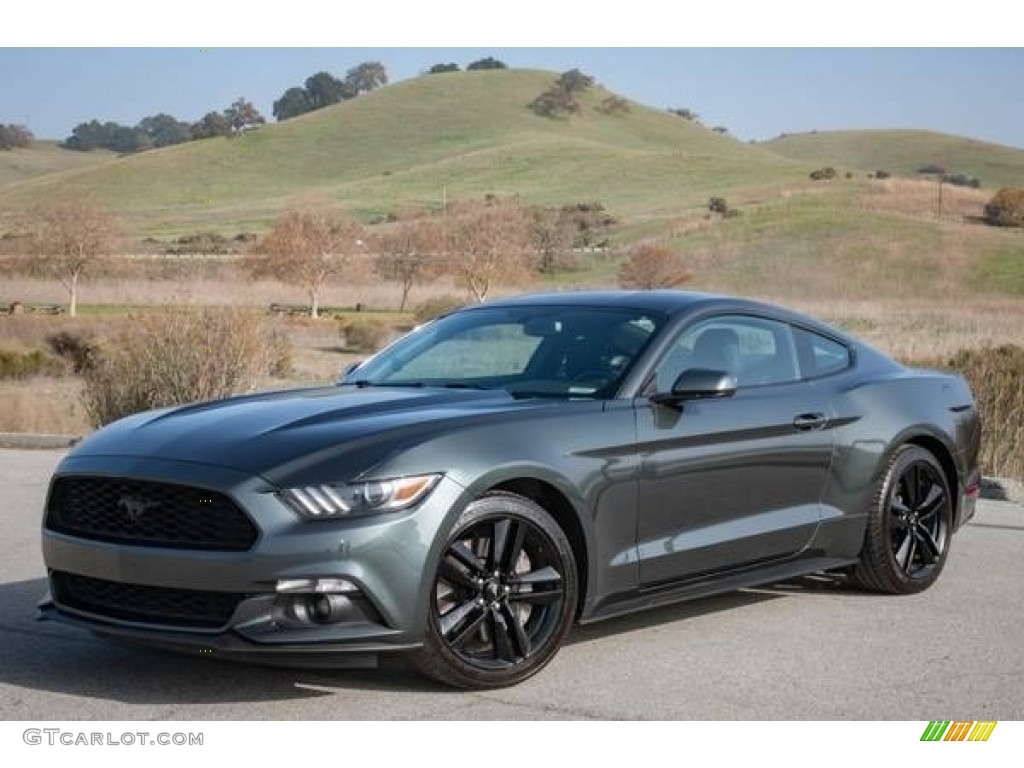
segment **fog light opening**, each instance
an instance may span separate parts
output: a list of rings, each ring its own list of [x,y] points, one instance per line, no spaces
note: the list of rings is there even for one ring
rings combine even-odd
[[[317,594],[309,599],[308,606],[308,615],[313,622],[320,624],[331,624],[350,619],[352,610],[351,601],[343,595],[337,594]]]

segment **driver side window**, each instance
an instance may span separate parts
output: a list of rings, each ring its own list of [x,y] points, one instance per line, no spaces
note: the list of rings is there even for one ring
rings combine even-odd
[[[680,373],[688,369],[698,368],[722,371],[735,377],[739,387],[759,386],[797,381],[800,377],[792,331],[788,324],[751,316],[735,315],[707,318],[683,330],[657,366],[655,372],[655,383],[658,392],[668,392]]]

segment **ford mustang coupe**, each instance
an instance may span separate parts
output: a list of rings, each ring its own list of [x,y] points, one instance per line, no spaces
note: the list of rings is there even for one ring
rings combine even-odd
[[[403,653],[424,673],[456,687],[489,688],[521,682],[552,660],[574,622],[590,622],[653,606],[822,571],[842,571],[869,591],[915,593],[935,583],[948,557],[952,535],[973,513],[978,490],[979,421],[968,386],[956,375],[906,368],[843,333],[795,312],[746,300],[679,291],[544,294],[498,301],[450,313],[413,331],[348,372],[336,386],[258,394],[133,415],[88,436],[58,466],[48,493],[41,539],[51,592],[41,605],[41,614],[87,628],[96,634],[214,656],[312,666],[372,666],[383,653]]]

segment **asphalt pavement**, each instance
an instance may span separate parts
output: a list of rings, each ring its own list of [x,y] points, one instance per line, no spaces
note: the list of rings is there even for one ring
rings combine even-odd
[[[105,719],[551,719],[812,719],[993,720],[1024,719],[1024,507],[1005,501],[981,500],[977,517],[954,538],[946,569],[936,586],[918,596],[892,597],[867,594],[829,579],[807,578],[695,601],[576,629],[548,669],[516,688],[484,693],[453,692],[401,668],[351,671],[298,671],[266,668],[118,646],[68,626],[35,620],[35,604],[46,589],[39,545],[39,524],[47,481],[62,452],[0,450],[0,715],[5,720]]]

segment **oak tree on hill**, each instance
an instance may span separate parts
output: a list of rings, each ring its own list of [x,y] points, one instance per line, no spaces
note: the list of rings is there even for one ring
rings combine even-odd
[[[688,108],[670,107],[667,111],[671,114],[691,122],[699,122],[699,115],[694,111]]]
[[[147,134],[155,147],[162,147],[186,142],[192,139],[188,124],[180,121],[167,113],[159,113],[142,119],[136,127]]]
[[[467,67],[467,71],[487,70],[508,69],[507,65],[503,62],[493,57],[489,56],[470,63]]]
[[[595,84],[595,78],[591,76],[587,75],[577,68],[562,73],[556,81],[556,86],[570,93],[582,92]]]
[[[343,100],[351,98],[355,95],[352,85],[347,82],[335,77],[326,71],[321,71],[307,78],[304,84],[305,91],[312,109],[318,109],[338,103]]]
[[[272,109],[272,114],[277,121],[283,121],[314,110],[313,102],[308,91],[304,88],[296,86],[287,89],[279,99],[273,102]]]
[[[193,140],[199,140],[217,137],[218,136],[228,136],[232,133],[232,128],[228,119],[222,112],[212,111],[206,114],[201,119],[190,126],[190,133]]]
[[[374,61],[368,61],[351,68],[346,72],[345,84],[353,95],[369,92],[387,84],[388,78],[385,67],[380,62]]]
[[[224,115],[233,132],[237,134],[242,133],[247,129],[265,123],[264,118],[254,104],[243,97],[239,97],[229,108],[225,110]]]
[[[460,71],[459,64],[453,63],[439,63],[431,66],[427,72],[427,74],[437,74]]]

